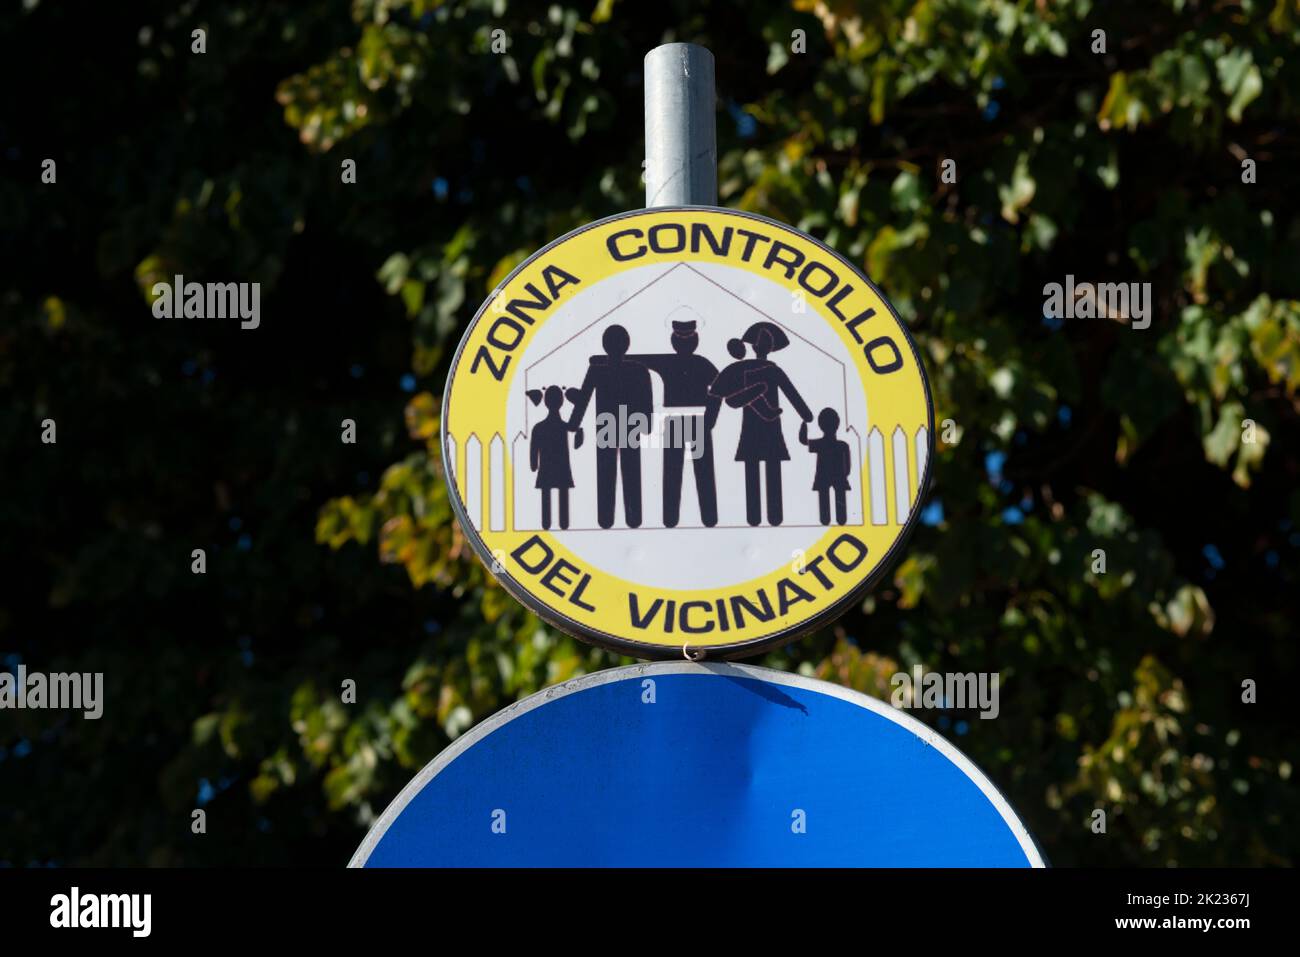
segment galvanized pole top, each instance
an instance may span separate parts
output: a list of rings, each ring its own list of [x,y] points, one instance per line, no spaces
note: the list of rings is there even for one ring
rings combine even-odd
[[[713,56],[706,48],[690,43],[670,43],[654,48],[644,57],[646,158],[645,165],[646,206],[717,205],[717,160],[715,126],[716,100]]]

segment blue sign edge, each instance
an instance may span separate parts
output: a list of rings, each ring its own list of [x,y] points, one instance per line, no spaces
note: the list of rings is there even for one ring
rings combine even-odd
[[[646,677],[681,674],[712,675],[761,681],[833,697],[870,711],[898,725],[937,750],[973,782],[988,799],[1016,839],[1030,867],[1043,869],[1048,865],[1034,839],[1000,790],[963,752],[936,731],[910,715],[875,698],[837,684],[774,669],[723,662],[701,662],[676,661],[642,663],[587,674],[544,689],[505,708],[476,725],[445,748],[404,787],[373,824],[347,866],[362,869],[390,827],[426,785],[465,751],[514,719],[562,697],[607,684]]]

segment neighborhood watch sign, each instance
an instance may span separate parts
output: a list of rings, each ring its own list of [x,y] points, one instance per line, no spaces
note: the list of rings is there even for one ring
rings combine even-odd
[[[854,267],[817,240],[763,217],[715,208],[662,208],[628,213],[590,224],[554,242],[519,266],[480,309],[457,351],[444,398],[442,442],[452,505],[478,555],[516,597],[556,626],[597,644],[642,657],[739,657],[767,648],[820,625],[850,606],[897,557],[928,482],[934,417],[928,386],[915,346],[885,298]]]

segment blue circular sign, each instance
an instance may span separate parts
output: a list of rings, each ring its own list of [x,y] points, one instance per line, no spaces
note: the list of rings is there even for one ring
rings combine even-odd
[[[878,700],[827,682],[751,666],[676,662],[622,667],[574,679],[508,707],[462,736],[417,775],[379,819],[353,857],[352,867],[476,866],[738,866],[1037,867],[1045,864],[1028,832],[998,790],[965,756],[928,726]]]

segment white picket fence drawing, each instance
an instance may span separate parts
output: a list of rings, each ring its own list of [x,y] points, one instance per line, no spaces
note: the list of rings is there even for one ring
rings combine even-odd
[[[869,521],[874,526],[905,525],[923,490],[918,485],[926,473],[930,435],[924,425],[913,436],[910,456],[908,435],[900,425],[895,427],[888,442],[878,425],[869,430],[866,445],[866,481],[862,483],[869,506]],[[462,446],[454,435],[447,433],[444,463],[458,491],[467,517],[475,529],[483,530],[485,518],[491,531],[505,531],[509,512],[508,491],[510,487],[505,438],[499,433],[493,434],[486,449],[478,435],[471,433]]]

